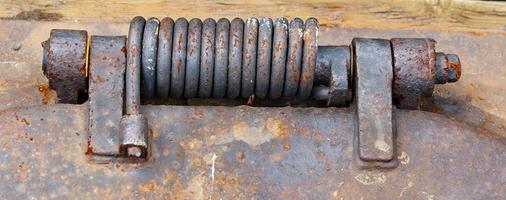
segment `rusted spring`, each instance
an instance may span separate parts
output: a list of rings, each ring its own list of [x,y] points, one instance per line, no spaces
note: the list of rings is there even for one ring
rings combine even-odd
[[[141,50],[142,46],[143,30],[145,23],[145,19],[141,17],[136,17],[131,21],[128,35],[127,46],[127,59],[126,74],[125,79],[127,82],[125,85],[125,109],[126,114],[139,114],[140,96],[141,98],[140,91],[141,57]]]
[[[284,18],[280,18],[274,21],[269,18],[248,18],[245,23],[242,19],[237,18],[231,21],[223,18],[219,20],[207,19],[203,22],[199,19],[193,19],[189,22],[183,18],[179,18],[175,22],[170,18],[163,18],[160,23],[157,18],[151,18],[141,25],[142,17],[137,17],[132,20],[129,35],[128,66],[140,66],[141,76],[140,89],[143,98],[212,98],[239,98],[248,98],[253,95],[258,98],[264,99],[295,98],[306,99],[310,97],[312,91],[316,62],[318,23],[316,19],[310,18],[304,23],[301,19],[295,18],[289,22]],[[127,88],[127,101],[133,102],[128,96],[133,92],[132,88]],[[140,44],[137,40],[139,36],[143,39]],[[142,46],[142,51],[135,49]],[[141,64],[137,57],[142,57]]]

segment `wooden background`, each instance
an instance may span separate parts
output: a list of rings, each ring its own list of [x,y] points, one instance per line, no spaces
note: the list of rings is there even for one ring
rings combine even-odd
[[[231,18],[235,17],[266,16],[277,17],[281,16],[306,18],[311,16],[317,17],[322,25],[349,28],[442,30],[455,31],[501,32],[506,30],[506,2],[488,1],[453,0],[378,0],[374,1],[360,0],[300,0],[296,1],[280,0],[236,0],[232,1],[218,0],[199,0],[195,1],[185,0],[109,0],[105,1],[83,0],[60,0],[56,1],[42,0],[0,0],[0,19],[15,19],[56,20],[78,22],[93,22],[100,21],[122,23],[127,22],[136,15],[159,17],[165,16],[180,17],[197,17],[202,18],[211,17],[215,18],[226,17]]]

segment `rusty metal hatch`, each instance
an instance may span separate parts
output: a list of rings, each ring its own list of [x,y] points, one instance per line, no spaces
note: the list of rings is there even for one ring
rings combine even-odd
[[[145,197],[149,198],[194,199],[327,199],[341,196],[353,199],[356,195],[384,199],[418,197],[407,190],[421,191],[428,198],[435,194],[444,199],[475,198],[502,199],[505,194],[506,175],[504,154],[506,147],[504,138],[479,134],[471,127],[440,115],[418,110],[423,100],[432,96],[434,85],[457,82],[462,74],[458,55],[436,52],[435,41],[429,38],[400,38],[388,39],[354,38],[348,46],[318,46],[319,25],[316,19],[275,19],[264,18],[205,20],[180,18],[176,20],[136,17],[131,22],[128,36],[89,36],[86,31],[55,29],[43,44],[43,70],[60,100],[60,104],[7,110],[0,113],[0,129],[21,131],[24,135],[8,134],[1,140],[8,141],[19,136],[28,140],[4,144],[2,162],[13,158],[39,172],[26,174],[33,183],[20,186],[12,176],[0,185],[6,198],[28,198],[43,191],[52,191],[54,197],[69,197],[76,194],[88,197],[107,196],[115,199]],[[38,141],[41,145],[31,145],[30,141]]]

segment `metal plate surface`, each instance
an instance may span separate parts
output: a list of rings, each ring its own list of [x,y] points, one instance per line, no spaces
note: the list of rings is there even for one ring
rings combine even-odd
[[[398,133],[399,167],[391,170],[364,170],[356,164],[356,153],[353,146],[353,113],[350,109],[318,108],[277,108],[221,107],[145,106],[140,109],[149,121],[152,146],[150,159],[144,164],[115,163],[100,165],[89,162],[84,154],[86,148],[87,106],[55,105],[4,111],[0,113],[1,124],[0,151],[0,199],[57,198],[71,198],[77,195],[84,199],[104,198],[109,199],[150,198],[183,199],[266,199],[370,199],[505,199],[506,187],[498,187],[506,183],[506,138],[480,132],[467,125],[437,114],[417,111],[398,111],[397,118],[403,123],[398,123]]]

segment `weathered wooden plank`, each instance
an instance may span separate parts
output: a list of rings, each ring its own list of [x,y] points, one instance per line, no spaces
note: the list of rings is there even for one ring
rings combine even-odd
[[[64,1],[35,0],[31,1],[0,1],[0,19],[24,19],[47,20],[79,21],[90,22],[102,21],[109,22],[127,22],[136,15],[161,17],[168,15],[175,17],[193,17],[206,18],[263,16],[278,17],[282,16],[307,18],[312,16],[317,17],[322,25],[350,28],[394,29],[449,30],[473,31],[484,30],[497,32],[506,30],[506,2],[490,2],[462,0],[381,0],[377,1],[355,0],[303,0],[294,2],[285,0],[246,0],[224,1],[202,0],[190,2],[185,0],[146,0],[142,1],[126,0],[109,0],[106,4],[98,1],[88,0],[72,0]]]

